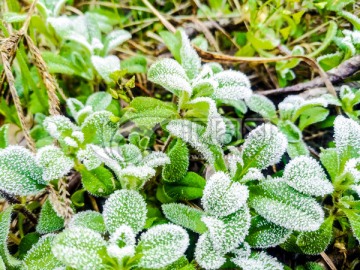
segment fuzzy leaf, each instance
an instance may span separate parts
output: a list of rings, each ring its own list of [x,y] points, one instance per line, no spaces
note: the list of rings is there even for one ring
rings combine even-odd
[[[204,212],[195,208],[190,207],[186,205],[177,203],[171,203],[169,204],[163,204],[162,209],[167,219],[176,224],[184,227],[198,233],[203,233],[207,231],[207,227],[201,219],[204,216]]]
[[[193,172],[188,172],[179,182],[173,183],[168,183],[170,184],[165,183],[164,188],[165,193],[170,197],[176,200],[194,200],[202,197],[204,188],[206,183],[205,179],[199,175]]]
[[[56,259],[51,250],[51,248],[55,235],[53,234],[49,234],[44,236],[29,250],[24,259],[24,262],[28,269],[37,270],[52,270],[63,265],[60,261]]]
[[[111,236],[109,240],[109,246],[107,247],[107,251],[110,256],[120,261],[124,259],[126,257],[133,257],[135,254],[135,241],[136,243],[135,235],[133,231],[129,226],[125,225],[121,225],[121,226],[116,229],[116,230]]]
[[[324,220],[324,213],[320,205],[312,198],[302,194],[291,188],[282,180],[273,179],[263,182],[259,185],[250,187],[250,198],[249,203],[256,211],[259,214],[271,222],[288,229],[300,231],[314,231],[318,229]]]
[[[226,259],[223,254],[221,254],[214,249],[213,246],[212,241],[211,241],[209,232],[205,233],[200,236],[196,245],[195,254],[195,259],[198,264],[203,268],[207,270],[215,270],[220,269],[220,268],[226,261]]]
[[[128,74],[136,74],[141,73],[146,74],[147,70],[147,58],[141,55],[135,55],[133,56],[128,58],[124,60],[122,60],[121,65],[122,70],[127,70]]]
[[[4,125],[0,127],[0,149],[2,149],[6,148],[9,144],[8,135],[9,125]]]
[[[99,233],[86,228],[80,227],[73,227],[65,230],[61,233],[57,235],[53,241],[51,249],[56,258],[67,266],[78,269],[101,269],[102,267],[103,260],[100,254],[106,250],[106,243]]]
[[[123,30],[115,30],[111,32],[106,36],[104,44],[104,50],[105,54],[107,54],[112,50],[123,43],[131,38],[131,34],[127,31]]]
[[[85,105],[88,106],[90,106],[94,112],[105,110],[106,110],[111,103],[112,99],[112,97],[109,93],[105,92],[98,92],[90,95],[87,100]]]
[[[132,121],[140,127],[144,127],[149,129],[154,127],[156,124],[171,120],[178,117],[178,113],[174,104],[168,103],[154,98],[146,97],[136,97],[131,101],[129,109],[125,114],[124,117],[125,118]]]
[[[259,114],[263,117],[269,119],[277,119],[276,108],[272,101],[263,95],[253,94],[247,99],[246,100],[246,104],[249,108],[251,110]]]
[[[320,156],[320,160],[322,164],[326,169],[330,176],[333,181],[338,174],[339,170],[339,162],[337,152],[335,148],[329,148],[321,151]]]
[[[248,233],[250,225],[250,215],[248,207],[244,207],[232,214],[225,217],[218,219],[211,217],[203,216],[202,220],[208,228],[209,232],[209,236],[212,243],[214,249],[220,253],[218,254],[224,254],[230,251],[239,246],[240,243],[244,241],[245,237]]]
[[[328,181],[325,173],[318,162],[314,159],[310,157],[304,156],[299,156],[292,160],[286,165],[283,176],[284,179],[287,184],[302,193],[314,196],[323,196],[329,194],[333,191],[333,187],[332,183]]]
[[[154,168],[156,168],[170,163],[170,159],[169,158],[165,153],[159,151],[155,151],[153,152],[152,152],[143,158],[139,165]]]
[[[145,224],[147,211],[145,202],[141,195],[137,192],[132,190],[118,190],[111,195],[107,200],[104,206],[103,215],[107,230],[112,233],[121,225],[127,225],[131,227],[134,231],[136,233],[140,231],[144,228]]]
[[[93,55],[95,56],[91,56],[91,61],[95,69],[102,78],[107,83],[111,83],[112,81],[111,77],[110,76],[114,71],[120,70],[120,62],[119,58],[113,55],[107,56],[103,58],[104,57],[97,56]]]
[[[43,175],[42,173],[43,180],[48,181],[54,180],[62,177],[68,174],[73,167],[74,163],[72,159],[66,156],[60,148],[51,145],[40,148],[36,154],[36,161],[38,165],[43,169]]]
[[[274,247],[286,241],[292,231],[290,231],[273,223],[268,221],[261,216],[257,215],[257,216],[253,217],[251,221],[251,226],[249,230],[249,234],[246,237],[246,242],[250,244],[251,247],[258,248],[265,248]]]
[[[288,155],[289,153],[290,158],[294,159],[295,157],[300,156],[308,156],[310,152],[309,151],[307,146],[301,139],[299,142],[293,143],[288,143],[287,150]]]
[[[70,112],[71,116],[73,116],[73,117],[76,121],[78,116],[79,111],[83,109],[84,108],[84,104],[82,102],[75,98],[69,98],[66,100],[66,104]]]
[[[8,249],[7,246],[8,233],[9,233],[11,218],[12,211],[12,207],[9,207],[1,212],[0,215],[0,256],[7,267],[11,269],[15,269],[19,267],[22,263],[10,254]]]
[[[228,71],[223,71],[218,73],[214,75],[213,79],[218,83],[218,87],[215,89],[214,96],[215,99],[224,100],[241,100],[248,99],[252,94],[252,90],[249,88],[251,87],[249,79],[243,73],[236,71],[230,70],[226,70]]]
[[[202,202],[205,212],[218,217],[221,217],[229,215],[235,212],[241,208],[245,204],[249,194],[247,187],[239,183],[231,181],[229,176],[221,172],[217,172],[208,179],[203,193]]]
[[[0,189],[12,194],[22,196],[31,195],[35,194],[40,191],[45,187],[45,183],[42,178],[43,170],[36,163],[33,154],[28,150],[23,147],[19,146],[10,146],[5,149],[0,151]]]
[[[93,150],[91,146],[91,144],[87,144],[85,149],[79,149],[77,153],[77,157],[85,166],[88,170],[92,170],[95,169],[100,166],[102,162],[101,161]]]
[[[46,200],[41,209],[40,215],[37,226],[36,227],[36,231],[41,234],[45,234],[50,233],[57,231],[58,231],[64,227],[64,219],[61,217],[59,217],[53,208],[49,199],[47,200]]]
[[[82,227],[90,229],[100,233],[103,234],[106,232],[106,229],[103,216],[99,213],[91,210],[86,210],[88,211],[83,211],[78,213],[73,216],[68,225],[69,228],[78,227]]]
[[[344,211],[346,215],[349,220],[351,227],[352,232],[353,234],[360,243],[360,215],[359,211],[353,210],[347,210],[345,211]]]
[[[192,88],[190,84],[186,73],[182,66],[173,59],[162,59],[151,65],[148,71],[148,80],[165,88],[165,89],[178,96],[183,92],[188,93],[190,97],[192,93]]]
[[[170,144],[170,150],[166,152],[170,160],[170,164],[166,164],[163,169],[162,174],[164,181],[169,182],[177,182],[181,180],[186,174],[188,169],[189,163],[189,151],[185,143],[181,139],[177,139],[171,146]]]
[[[334,122],[334,138],[336,146],[340,161],[344,163],[346,159],[354,158],[359,157],[360,149],[360,142],[359,138],[360,130],[360,125],[353,120],[346,118],[342,116],[337,116]]]
[[[316,255],[326,250],[332,239],[333,232],[333,225],[334,217],[330,216],[323,223],[318,230],[311,232],[302,232],[298,235],[296,243],[301,249],[303,253],[311,255]]]
[[[46,118],[43,123],[45,129],[49,132],[50,136],[62,143],[67,144],[65,140],[65,138],[70,138],[73,132],[78,130],[78,128],[67,118],[61,115],[55,115],[57,116],[52,116],[46,117]]]
[[[84,187],[89,193],[100,197],[107,196],[113,193],[116,187],[116,183],[113,174],[109,170],[104,167],[99,167],[95,169],[91,170],[87,170],[84,166],[78,166],[77,169],[80,173],[82,178],[82,183]]]
[[[244,167],[247,168],[255,167],[260,169],[264,169],[269,166],[277,163],[285,152],[287,145],[287,141],[285,137],[275,126],[268,124],[262,124],[262,125],[251,131],[246,139],[242,149],[242,158],[244,163]]]
[[[262,252],[258,253],[253,253],[249,258],[243,257],[237,257],[231,260],[238,266],[242,268],[240,269],[247,270],[283,270],[284,268],[282,264],[277,261],[277,259],[269,255],[268,256],[265,252]]]
[[[150,268],[159,268],[164,267],[174,262],[183,256],[189,244],[189,237],[187,233],[184,229],[179,226],[170,224],[166,224],[162,225],[158,225],[149,229],[146,233],[142,234],[138,247],[143,255],[139,262],[139,267]]]

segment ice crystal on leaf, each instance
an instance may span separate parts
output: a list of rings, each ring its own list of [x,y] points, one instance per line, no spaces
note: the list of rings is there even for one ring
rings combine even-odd
[[[125,257],[131,257],[135,255],[135,235],[133,231],[129,226],[125,225],[121,225],[121,226],[117,228],[115,232],[111,235],[109,241],[109,245],[107,249],[109,255],[120,260],[121,260]]]
[[[285,181],[288,185],[301,192],[309,195],[318,196],[323,196],[332,192],[333,190],[333,186],[328,180],[325,173],[318,162],[314,159],[310,157],[304,156],[299,156],[289,162],[286,166],[284,172],[283,177]]]
[[[98,157],[94,152],[92,148],[91,144],[87,144],[85,149],[80,149],[77,153],[77,158],[84,163],[84,164],[88,170],[92,170],[100,166],[101,165],[101,161]]]
[[[246,103],[250,110],[251,110],[258,113],[265,118],[270,119],[276,118],[277,117],[276,112],[276,108],[273,102],[265,96],[256,94],[252,94],[249,98],[246,99]]]
[[[79,146],[77,142],[72,138],[68,136],[67,135],[64,139],[64,141],[67,146],[77,148]]]
[[[209,232],[205,233],[200,236],[196,245],[195,254],[195,259],[196,261],[199,265],[207,270],[215,270],[220,269],[220,268],[226,261],[226,259],[224,255],[216,251],[213,247],[212,241],[211,241]]]
[[[45,128],[49,133],[52,137],[60,141],[64,141],[62,140],[67,136],[71,136],[72,132],[78,130],[78,129],[67,117],[60,115],[55,115],[57,116],[52,116],[46,117],[46,118],[43,123],[43,124]]]
[[[207,181],[205,188],[203,192],[202,203],[205,211],[210,214],[219,217],[221,217],[229,215],[235,212],[241,208],[245,203],[248,197],[249,193],[247,187],[236,182],[232,182],[229,176],[222,172],[217,172],[210,177]]]
[[[103,234],[104,233],[106,232],[106,227],[105,225],[103,216],[99,213],[95,211],[90,210],[86,210],[78,213],[73,216],[68,224],[69,229],[70,228],[77,227],[82,227],[90,229]]]
[[[91,61],[95,69],[98,73],[105,81],[106,82],[111,84],[112,80],[109,76],[114,72],[118,70],[120,70],[120,61],[118,57],[113,55],[102,57],[93,55],[92,57],[91,55]]]
[[[5,149],[0,151],[0,189],[12,194],[17,195],[23,196],[36,194],[38,192],[43,189],[46,182],[42,179],[43,172],[42,168],[38,166],[33,155],[30,151],[23,147],[19,146],[10,146]]]
[[[264,180],[265,178],[264,176],[259,169],[254,168],[250,168],[247,172],[241,179],[242,182],[244,182],[256,180]]]
[[[36,155],[36,161],[39,166],[43,169],[43,180],[48,181],[54,180],[62,177],[69,173],[72,168],[74,164],[73,160],[65,155],[61,149],[55,146],[51,145],[50,146],[46,146],[39,149]]]
[[[245,270],[283,270],[284,268],[282,264],[277,261],[277,259],[269,255],[264,252],[260,252],[258,253],[254,253],[247,258],[245,257],[237,257],[232,259],[232,263],[233,262],[242,269]]]
[[[104,50],[106,54],[107,54],[118,46],[131,38],[131,34],[127,31],[123,30],[114,30],[107,35],[104,44]]]
[[[140,164],[144,166],[154,168],[165,165],[170,163],[170,159],[169,158],[165,153],[161,152],[151,152],[151,153],[143,158]]]
[[[178,62],[172,59],[163,59],[158,61],[151,66],[148,71],[148,79],[154,83],[159,84],[167,90],[176,95],[179,96],[182,91],[187,92],[191,97],[192,92],[192,88],[189,81],[184,69]]]
[[[164,267],[174,262],[183,256],[189,244],[189,237],[187,233],[184,229],[179,226],[170,224],[165,224],[161,225],[158,225],[151,228],[141,236],[138,246],[141,250],[142,256],[139,262],[139,267],[150,268],[159,268]]]
[[[269,166],[277,163],[285,152],[287,145],[287,140],[285,136],[278,130],[278,128],[270,124],[263,124],[258,127],[250,132],[243,146],[242,151],[242,157],[244,164],[247,168],[255,167],[259,169],[264,169]]]
[[[63,228],[64,226],[64,220],[63,218],[58,216],[51,203],[49,199],[47,200],[46,200],[41,209],[40,215],[37,226],[36,227],[36,231],[41,234],[51,233],[59,230]]]
[[[137,192],[132,190],[118,190],[111,195],[107,200],[104,207],[103,215],[107,230],[113,234],[120,225],[127,225],[131,227],[134,231],[136,233],[142,230],[145,225],[145,222],[147,213],[146,204],[144,200],[141,195]]]
[[[324,213],[320,205],[316,201],[316,200],[301,193],[288,186],[283,180],[274,179],[262,182],[261,185],[250,187],[250,204],[256,211],[259,214],[271,222],[288,229],[300,231],[314,231],[318,229],[324,220]]]
[[[52,251],[56,258],[62,262],[67,266],[77,269],[102,269],[103,260],[100,253],[106,250],[106,243],[100,234],[92,230],[86,228],[80,227],[74,227],[65,230],[61,233],[56,236],[53,242]]]
[[[194,79],[198,74],[201,67],[201,60],[192,46],[189,39],[183,30],[180,30],[179,33],[181,37],[181,41],[180,54],[181,65],[185,71],[187,76],[190,80]]]

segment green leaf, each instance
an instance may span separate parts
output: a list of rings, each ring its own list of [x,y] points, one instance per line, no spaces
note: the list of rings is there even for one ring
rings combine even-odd
[[[321,122],[325,120],[329,114],[329,110],[325,108],[318,107],[314,107],[313,109],[307,110],[301,114],[299,124],[299,128],[300,130],[304,130],[306,127],[315,123]]]
[[[183,204],[175,203],[171,203],[167,204],[163,204],[162,209],[167,219],[176,224],[198,233],[203,233],[207,231],[207,228],[205,224],[201,219],[205,213],[199,209],[193,208]]]
[[[2,125],[4,126],[0,127],[0,149],[4,149],[5,148],[9,145],[8,136],[9,125]]]
[[[112,81],[110,74],[118,70],[120,70],[120,62],[119,58],[113,55],[107,56],[103,58],[103,57],[93,55],[92,57],[91,55],[91,61],[95,69],[101,77],[107,83],[111,83]]]
[[[189,82],[189,80],[183,68],[179,63],[172,59],[162,59],[151,65],[148,71],[148,80],[163,87],[170,92],[176,95],[176,96],[180,96],[182,92],[187,92],[191,97],[192,92],[192,88]]]
[[[112,233],[121,225],[127,225],[131,227],[134,231],[136,233],[140,231],[144,228],[145,224],[147,211],[145,202],[141,195],[137,192],[132,190],[118,190],[111,195],[107,200],[104,207],[103,215],[107,230]]]
[[[334,216],[329,216],[323,223],[318,230],[311,232],[302,232],[298,235],[296,243],[299,246],[303,253],[311,255],[316,255],[326,250],[332,239],[333,233],[333,226]]]
[[[312,198],[298,192],[289,186],[282,180],[273,179],[262,183],[256,186],[249,187],[250,191],[250,196],[249,203],[256,211],[259,214],[271,222],[288,229],[300,231],[315,231],[320,227],[324,219],[324,213],[320,205]]]
[[[273,102],[265,96],[256,94],[251,94],[250,98],[246,99],[246,104],[249,108],[251,110],[259,114],[263,117],[272,120],[277,118],[276,109],[276,108]]]
[[[132,121],[138,126],[150,129],[154,127],[156,124],[171,120],[179,117],[177,111],[175,104],[164,102],[160,100],[154,98],[146,97],[135,97],[131,102],[129,106],[129,110],[125,112],[124,118]]]
[[[99,111],[106,110],[110,104],[112,100],[112,96],[109,93],[105,92],[98,92],[90,95],[87,100],[85,105],[87,106],[91,106],[94,112]]]
[[[286,121],[281,121],[278,123],[278,127],[282,133],[286,136],[288,142],[291,143],[296,143],[302,140],[302,135],[301,130],[289,120],[284,120]]]
[[[283,174],[283,178],[286,183],[293,188],[302,193],[314,196],[323,196],[332,193],[334,189],[332,184],[327,178],[325,173],[319,163],[314,159],[310,157],[304,156],[299,156],[289,162],[286,166]]]
[[[44,170],[42,176],[43,180],[48,181],[54,180],[62,177],[68,174],[71,170],[73,168],[74,162],[71,158],[67,157],[60,148],[55,146],[51,145],[40,148],[36,154],[36,161],[39,166]]]
[[[86,210],[88,211],[83,211],[74,215],[70,221],[68,225],[69,228],[78,227],[82,227],[87,228],[100,233],[103,234],[106,232],[106,227],[105,225],[103,216],[99,213],[91,210]]]
[[[325,71],[331,70],[333,68],[337,67],[342,61],[344,57],[344,53],[342,52],[336,51],[338,52],[323,55],[317,58],[317,61],[324,70]]]
[[[285,137],[275,126],[268,124],[264,124],[259,126],[255,129],[250,132],[243,146],[242,151],[242,155],[244,166],[246,169],[254,167],[260,169],[264,169],[278,162],[284,153],[286,149],[287,145],[287,141]]]
[[[115,179],[113,175],[109,170],[102,166],[91,170],[86,169],[86,167],[81,165],[76,168],[81,173],[83,187],[92,195],[102,197],[107,196],[113,193],[118,185],[117,184]]]
[[[103,266],[103,260],[101,253],[106,253],[106,243],[99,233],[86,228],[80,227],[73,227],[65,230],[61,233],[57,235],[53,241],[51,249],[56,258],[67,266],[77,269],[101,269]]]
[[[314,57],[321,53],[324,50],[329,46],[336,34],[338,27],[336,23],[330,20],[329,25],[325,38],[322,41],[320,46],[314,51],[307,56],[309,57]]]
[[[221,217],[227,216],[237,211],[245,204],[249,194],[247,187],[237,182],[232,182],[229,176],[222,172],[218,172],[214,174],[207,180],[202,199],[201,201],[205,211],[206,212],[214,216]]]
[[[9,207],[1,212],[0,215],[0,257],[8,268],[5,269],[17,269],[22,263],[11,255],[7,247],[7,243],[8,235],[10,227],[11,217],[12,211],[12,207]]]
[[[291,231],[277,225],[273,223],[268,221],[259,215],[255,215],[251,220],[251,225],[249,230],[249,234],[246,236],[245,240],[251,247],[258,248],[265,248],[274,247],[284,242],[290,235]]]
[[[211,233],[207,232],[200,236],[196,245],[195,252],[195,259],[196,261],[202,268],[207,269],[220,269],[220,268],[226,261],[226,259],[223,254],[220,253],[213,248],[213,246],[212,242],[210,238],[210,234]]]
[[[67,146],[71,146],[69,144],[69,139],[71,139],[75,142],[74,147],[77,147],[78,143],[72,138],[73,131],[74,132],[78,131],[78,127],[71,122],[70,119],[64,116],[60,115],[54,115],[56,116],[52,116],[46,117],[46,118],[43,123],[43,125],[46,130],[50,135],[52,137],[57,140],[62,144]],[[68,139],[65,138],[70,138]]]
[[[171,53],[174,57],[180,64],[181,61],[180,55],[181,41],[179,35],[176,35],[168,31],[160,31],[159,34],[162,39],[164,43],[170,51]]]
[[[327,149],[322,149],[321,153],[320,154],[320,160],[322,164],[326,169],[332,180],[333,182],[339,173],[339,163],[338,156],[337,152],[335,148],[329,148]]]
[[[60,261],[56,259],[51,250],[51,248],[55,235],[53,234],[49,234],[42,237],[29,251],[24,259],[24,262],[28,269],[39,270],[51,270],[64,265]]]
[[[39,233],[35,232],[31,232],[29,233],[28,233],[22,238],[18,248],[18,258],[22,260],[24,259],[26,255],[33,246],[39,241],[41,236]]]
[[[298,156],[308,156],[310,152],[309,151],[305,142],[301,140],[301,141],[294,143],[288,143],[287,151],[289,155],[292,159]]]
[[[121,64],[121,68],[127,70],[128,73],[131,74],[135,74],[142,73],[146,74],[147,68],[147,60],[144,56],[140,55],[137,55],[133,56],[124,60],[122,60]]]
[[[164,267],[176,261],[183,256],[189,244],[189,237],[187,233],[184,229],[179,226],[170,224],[164,224],[162,225],[158,225],[149,229],[148,231],[142,234],[138,245],[138,249],[140,249],[142,254],[138,266],[145,268],[159,268]]]
[[[200,198],[203,196],[203,192],[206,182],[204,178],[197,174],[193,172],[188,172],[180,181],[172,184],[168,183],[170,184],[165,183],[164,188],[164,190],[168,196],[176,200],[192,200]]]
[[[76,66],[73,65],[71,61],[64,57],[58,54],[48,51],[44,51],[46,52],[42,52],[42,56],[48,67],[50,73],[57,73],[69,75],[80,75],[80,73],[77,69]]]
[[[41,209],[40,215],[37,226],[36,227],[36,231],[41,234],[45,234],[50,233],[57,231],[58,231],[64,227],[64,220],[63,218],[58,216],[53,207],[49,199],[47,200],[46,200]]]
[[[121,44],[130,39],[131,39],[131,35],[128,31],[124,30],[115,30],[107,34],[107,35],[104,42],[104,48],[103,50],[106,56],[111,50],[113,50],[114,49]]]
[[[167,154],[170,160],[170,164],[166,164],[163,169],[162,174],[163,180],[167,182],[177,182],[181,180],[186,174],[188,169],[189,163],[189,151],[185,143],[181,139],[177,139],[169,148]]]
[[[359,211],[355,210],[344,210],[345,213],[350,222],[351,228],[353,234],[360,243],[360,215]]]
[[[41,191],[45,187],[45,183],[42,178],[43,170],[36,163],[35,159],[32,153],[28,150],[23,147],[19,146],[10,146],[5,149],[0,151],[0,189],[12,194],[17,195],[24,196],[29,195],[33,195]]]
[[[239,256],[231,260],[233,262],[242,269],[245,270],[283,270],[284,268],[282,264],[275,258],[269,255],[262,251],[263,252],[257,252],[252,253],[250,257],[246,258],[246,257]]]

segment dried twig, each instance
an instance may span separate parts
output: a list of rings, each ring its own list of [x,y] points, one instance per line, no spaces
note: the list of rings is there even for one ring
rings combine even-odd
[[[60,216],[64,218],[66,225],[70,220],[71,218],[74,213],[70,205],[71,205],[71,201],[69,198],[69,194],[67,190],[67,185],[66,180],[62,179],[60,179],[58,183],[58,186],[59,192],[55,190],[53,186],[48,184],[47,189],[49,193],[49,199],[56,213]]]

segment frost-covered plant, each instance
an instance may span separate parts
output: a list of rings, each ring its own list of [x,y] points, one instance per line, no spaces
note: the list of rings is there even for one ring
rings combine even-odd
[[[266,248],[276,246],[285,242],[293,232],[304,233],[310,233],[320,229],[324,221],[324,210],[313,196],[323,196],[332,192],[333,188],[332,184],[326,179],[326,175],[320,165],[312,158],[304,156],[293,160],[285,168],[284,175],[280,178],[265,177],[261,171],[279,162],[287,147],[286,137],[274,126],[270,124],[264,124],[251,131],[240,150],[231,148],[232,153],[227,156],[228,173],[222,172],[215,172],[206,182],[201,201],[203,210],[177,203],[165,204],[162,207],[165,216],[171,221],[197,233],[201,234],[196,246],[195,259],[202,268],[209,269],[218,269],[226,262],[231,262],[245,269],[283,269],[282,265],[273,258],[262,252],[251,252],[249,247],[258,248]],[[297,167],[301,163],[301,170]]]
[[[360,92],[358,89],[354,89],[346,85],[342,85],[340,89],[339,98],[340,98],[341,106],[343,110],[347,115],[347,116],[356,121],[359,123],[359,118],[360,114],[359,110],[357,110],[355,106],[359,104],[360,102]]]
[[[293,158],[300,155],[309,155],[309,151],[303,139],[302,132],[305,128],[311,125],[325,120],[329,114],[328,105],[341,105],[339,101],[336,98],[329,94],[324,94],[321,96],[316,98],[306,99],[298,95],[291,95],[285,98],[278,106],[278,114],[275,106],[271,100],[264,96],[256,94],[254,94],[246,100],[247,106],[253,111],[259,114],[266,119],[277,125],[281,132],[286,136],[288,143],[287,153]]]

